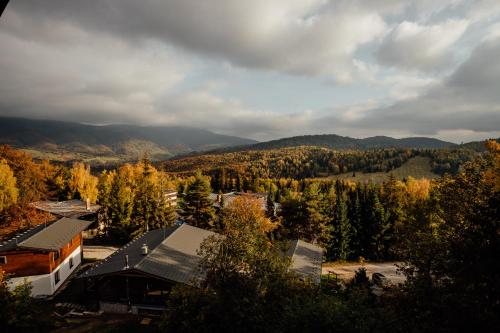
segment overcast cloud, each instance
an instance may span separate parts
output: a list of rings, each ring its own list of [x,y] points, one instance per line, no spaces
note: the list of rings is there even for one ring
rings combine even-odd
[[[0,20],[0,115],[78,121],[88,123],[118,123],[182,125],[204,128],[218,132],[263,140],[300,134],[331,133],[361,137],[376,135],[410,136],[425,135],[440,137],[458,142],[500,135],[500,1],[470,0],[428,1],[367,0],[363,1],[291,0],[218,1],[172,0],[30,1],[17,0],[9,4]]]

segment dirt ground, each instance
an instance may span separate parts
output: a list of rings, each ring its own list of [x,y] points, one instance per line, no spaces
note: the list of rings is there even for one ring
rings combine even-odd
[[[331,271],[332,271],[338,274],[338,278],[344,280],[349,280],[353,278],[355,273],[359,268],[364,267],[367,271],[368,276],[371,278],[372,274],[376,272],[381,273],[387,277],[392,284],[397,284],[402,283],[406,280],[404,276],[397,272],[396,264],[399,262],[384,262],[382,263],[365,263],[362,265],[358,263],[327,263],[323,264],[322,270],[322,274],[327,275]]]
[[[53,333],[88,333],[101,332],[105,333],[126,332],[134,332],[141,333],[156,332],[156,324],[150,321],[148,325],[141,324],[141,321],[145,318],[140,316],[126,315],[120,315],[104,314],[104,315],[96,317],[68,318],[64,322],[59,323],[57,328],[51,331]]]

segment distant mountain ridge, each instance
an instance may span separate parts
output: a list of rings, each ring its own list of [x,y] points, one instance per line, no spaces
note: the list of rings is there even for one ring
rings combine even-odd
[[[486,140],[481,140],[483,141],[476,141],[465,143],[460,144],[460,148],[466,149],[470,149],[478,152],[482,152],[486,151],[486,147],[485,144]],[[500,143],[500,138],[492,138],[489,140],[494,140],[499,143]]]
[[[174,126],[94,125],[48,120],[38,120],[19,118],[0,118],[0,144],[9,144],[15,147],[50,154],[66,154],[70,157],[75,154],[75,158],[96,156],[110,158],[115,158],[119,160],[135,159],[147,152],[152,158],[159,159],[194,151],[202,151],[238,145],[256,144],[256,140],[218,134],[202,129]]]
[[[377,136],[360,139],[332,134],[325,134],[321,135],[308,135],[285,138],[258,143],[242,147],[234,147],[223,150],[227,151],[250,150],[264,150],[275,149],[299,146],[314,146],[337,149],[359,149],[363,150],[367,149],[384,148],[446,148],[459,146],[456,144],[437,139],[425,137],[411,137],[398,139],[385,136]]]
[[[434,138],[422,137],[411,137],[398,139],[386,136],[377,136],[360,139],[332,134],[293,136],[265,142],[259,142],[250,139],[218,134],[202,129],[174,126],[98,125],[91,125],[69,122],[0,117],[0,144],[8,144],[28,151],[36,157],[62,161],[81,160],[97,164],[113,162],[120,162],[140,159],[146,152],[154,160],[161,160],[191,153],[195,154],[257,150],[266,150],[302,146],[312,146],[343,150],[362,150],[382,148],[426,148],[430,149],[449,148],[458,148],[481,149],[482,144],[478,142],[459,145]]]

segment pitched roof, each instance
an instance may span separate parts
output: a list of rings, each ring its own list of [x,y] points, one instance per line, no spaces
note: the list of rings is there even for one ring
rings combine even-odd
[[[31,203],[30,205],[40,210],[56,215],[63,217],[77,218],[91,214],[95,213],[100,209],[100,205],[95,204],[91,204],[88,210],[84,201],[74,199],[76,200],[56,201],[39,201]]]
[[[191,226],[186,223],[165,229],[158,229],[150,231],[135,239],[102,261],[97,263],[91,268],[79,276],[82,278],[99,276],[127,271],[138,271],[164,279],[180,283],[191,284],[204,277],[199,266],[201,258],[197,252],[203,240],[211,236],[218,236],[217,233]],[[292,242],[287,254],[292,257],[292,263],[290,269],[302,277],[310,278],[315,284],[320,282],[322,256],[323,251],[320,247],[298,240]],[[150,248],[148,254],[143,255],[141,249],[144,243]],[[128,254],[128,267],[125,267],[125,254]]]
[[[319,284],[321,279],[322,258],[323,254],[323,249],[315,245],[300,240],[290,241],[291,245],[288,251],[288,254],[291,258],[291,263],[290,270],[302,277],[310,279],[314,283]]]
[[[36,226],[21,233],[19,233],[15,236],[9,239],[2,242],[0,242],[0,252],[9,251],[15,250],[18,246],[18,244],[32,236],[40,231],[46,227],[46,225],[42,224],[40,224]]]
[[[80,277],[91,277],[131,270],[139,271],[165,279],[180,283],[191,284],[201,277],[199,266],[201,258],[197,253],[203,240],[212,235],[217,235],[216,233],[184,224],[177,226],[166,229],[158,229],[150,231],[146,233],[124,246],[102,262],[97,264],[87,271],[83,273]],[[146,244],[150,250],[147,255],[142,255],[141,250],[142,244]],[[128,254],[128,263],[129,267],[125,269],[125,254]]]
[[[168,237],[179,227],[176,226],[165,229],[155,229],[145,233],[128,243],[103,260],[94,264],[91,268],[80,275],[80,277],[89,277],[109,274],[125,270],[125,255],[128,255],[128,262],[129,268],[134,268],[145,257],[140,250],[145,243],[150,251],[154,249],[163,241]]]
[[[33,234],[28,238],[22,241],[17,244],[18,247],[39,249],[48,250],[58,250],[65,246],[71,239],[89,226],[93,222],[67,218],[63,217],[53,223]]]
[[[197,253],[202,242],[210,236],[218,235],[213,232],[183,224],[140,262],[135,267],[136,269],[174,281],[182,283],[189,284],[193,281],[199,279],[202,275],[199,268],[201,258]]]

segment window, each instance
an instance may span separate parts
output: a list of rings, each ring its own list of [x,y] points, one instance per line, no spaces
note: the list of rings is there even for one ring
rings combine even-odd
[[[7,262],[7,257],[5,256],[0,256],[0,265],[6,264]]]
[[[69,259],[69,265],[70,269],[73,268],[74,264],[73,262],[73,258],[71,256]]]
[[[60,279],[59,270],[54,273],[55,285],[57,285],[60,281]]]
[[[53,257],[54,261],[59,259],[60,255],[60,253],[61,252],[57,251],[53,253],[55,254],[54,255]]]

